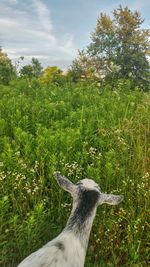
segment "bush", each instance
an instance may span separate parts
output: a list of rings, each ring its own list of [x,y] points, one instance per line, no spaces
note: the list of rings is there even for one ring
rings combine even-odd
[[[111,91],[104,86],[99,88],[94,84],[66,84],[59,86],[52,83],[46,86],[31,80],[28,84],[21,80],[8,87],[1,86],[0,95],[0,111],[1,115],[0,126],[0,173],[1,189],[0,194],[1,198],[0,205],[1,218],[0,222],[1,232],[1,241],[0,266],[14,266],[26,256],[43,245],[60,232],[65,225],[70,212],[70,196],[58,189],[54,176],[54,171],[59,170],[73,181],[86,177],[91,177],[100,184],[103,191],[123,194],[125,199],[121,205],[112,208],[104,206],[99,207],[92,231],[86,266],[148,266],[149,254],[148,244],[149,240],[149,223],[148,219],[149,199],[149,166],[150,162],[149,147],[150,138],[149,134],[150,116],[150,93],[144,93],[139,90],[123,90],[130,85],[120,82]]]

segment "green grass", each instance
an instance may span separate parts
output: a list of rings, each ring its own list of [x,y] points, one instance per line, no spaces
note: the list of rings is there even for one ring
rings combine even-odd
[[[150,254],[149,244],[150,236],[150,224],[147,216],[150,211],[149,196],[150,162],[150,93],[144,93],[137,89],[133,91],[129,90],[127,84],[123,83],[117,84],[115,90],[110,90],[105,87],[98,88],[94,85],[82,84],[65,84],[59,87],[54,85],[42,86],[36,81],[30,82],[22,80],[13,83],[8,87],[0,86],[0,180],[1,188],[0,193],[1,197],[0,204],[0,225],[1,229],[0,238],[0,267],[15,267],[26,256],[43,245],[58,234],[63,228],[69,215],[71,198],[57,186],[54,176],[54,173],[57,169],[74,181],[84,177],[90,177],[100,184],[103,191],[124,194],[124,202],[115,207],[102,206],[98,208],[91,235],[85,267],[107,267],[121,267],[125,266],[144,267],[149,266]]]

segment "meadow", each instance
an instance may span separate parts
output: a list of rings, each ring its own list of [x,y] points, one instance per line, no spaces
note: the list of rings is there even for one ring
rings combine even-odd
[[[0,267],[15,267],[25,257],[59,234],[65,225],[71,209],[71,197],[59,188],[55,180],[54,173],[57,170],[75,182],[79,179],[87,177],[94,179],[100,186],[103,192],[123,194],[125,199],[120,205],[113,207],[103,205],[98,208],[97,215],[92,229],[85,267],[146,267],[150,265],[150,223],[149,219],[150,211],[150,101],[150,93],[141,91],[138,87],[131,91],[130,83],[121,81],[116,84],[113,89],[106,85],[97,86],[93,83],[65,83],[61,85],[42,85],[36,80],[30,81],[23,79],[19,79],[8,86],[0,85],[0,225]]]

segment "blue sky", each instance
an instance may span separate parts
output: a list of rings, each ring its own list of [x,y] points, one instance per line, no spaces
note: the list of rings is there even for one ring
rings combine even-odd
[[[0,0],[0,44],[4,50],[14,62],[21,56],[25,56],[25,63],[29,62],[33,56],[38,58],[43,66],[47,66],[56,65],[63,69],[67,69],[73,60],[77,55],[77,49],[81,49],[90,43],[90,33],[94,30],[98,16],[101,12],[105,12],[111,16],[111,12],[121,4],[123,7],[127,6],[132,10],[138,10],[145,19],[142,27],[149,28],[150,24],[150,0],[125,0],[127,1],[119,0],[73,0]]]

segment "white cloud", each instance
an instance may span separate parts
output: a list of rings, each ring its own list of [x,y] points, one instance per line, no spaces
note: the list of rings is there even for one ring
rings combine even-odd
[[[10,5],[11,4],[15,4],[13,5],[18,4],[18,0],[9,0]]]
[[[50,14],[50,10],[45,6],[47,5],[43,4],[40,0],[32,0],[33,4],[33,6],[34,6],[38,16],[39,22],[42,25],[43,29],[49,32],[53,29],[53,25],[52,24]]]
[[[67,66],[75,56],[76,52],[73,42],[73,35],[66,36],[65,38],[56,37],[55,28],[52,22],[50,11],[44,3],[40,0],[36,0],[21,2],[13,0],[3,0],[0,3],[0,38],[1,44],[4,49],[13,60],[17,60],[21,55],[25,56],[26,60],[30,60],[33,56],[39,58],[44,65],[47,64],[52,65],[53,62],[57,62],[62,67],[66,68]]]

